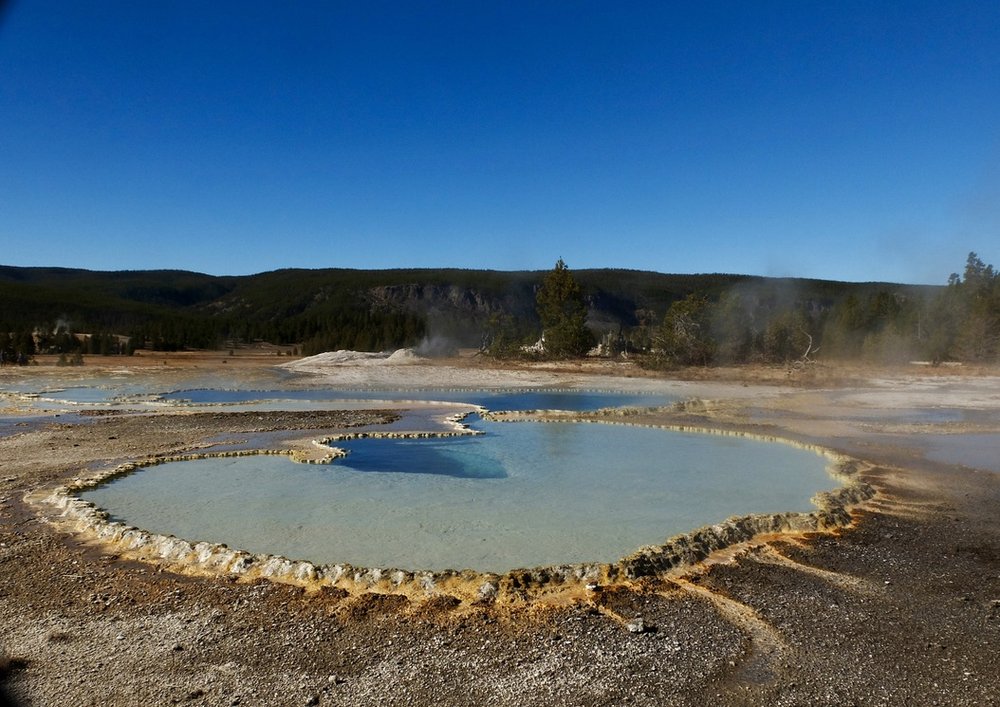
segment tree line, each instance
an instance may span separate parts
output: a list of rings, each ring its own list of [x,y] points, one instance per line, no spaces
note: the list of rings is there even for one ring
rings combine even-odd
[[[935,291],[891,291],[883,288],[862,297],[852,293],[826,306],[814,300],[796,298],[794,293],[764,293],[737,289],[713,299],[695,292],[672,304],[653,333],[649,344],[650,364],[663,367],[718,364],[807,362],[816,358],[866,360],[893,364],[918,358],[936,363],[945,361],[996,362],[1000,359],[1000,276],[974,253],[969,254],[963,274],[952,274],[946,287]]]
[[[990,362],[1000,361],[1000,274],[971,252],[963,272],[953,274],[944,288],[879,288],[863,294],[817,296],[815,288],[804,291],[789,283],[762,280],[741,282],[720,291],[695,290],[675,299],[661,316],[649,309],[635,310],[633,324],[598,336],[586,323],[586,296],[561,258],[546,276],[536,295],[537,325],[502,315],[493,319],[484,350],[497,358],[581,356],[601,338],[600,352],[606,355],[637,353],[645,365],[655,368],[760,363],[768,364],[807,363],[819,358],[897,363],[918,358],[937,363],[945,361]]]
[[[996,362],[1000,356],[1000,275],[972,252],[963,270],[938,287],[774,279],[729,275],[674,275],[618,270],[571,271],[562,259],[548,272],[436,271],[280,271],[236,278],[168,272],[118,274],[0,268],[0,363],[25,361],[35,354],[129,355],[137,350],[225,349],[254,341],[294,346],[307,355],[338,349],[384,350],[409,346],[444,335],[463,345],[480,345],[485,354],[498,357],[578,357],[595,350],[604,355],[632,355],[657,368],[840,359]]]

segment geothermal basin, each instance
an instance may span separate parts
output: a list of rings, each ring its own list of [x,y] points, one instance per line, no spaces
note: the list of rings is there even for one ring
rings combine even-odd
[[[500,573],[516,568],[575,563],[612,563],[643,546],[661,544],[669,537],[738,515],[814,510],[809,498],[838,484],[827,472],[831,460],[815,451],[747,437],[623,425],[560,421],[493,422],[474,415],[468,419],[467,436],[345,439],[329,443],[347,454],[324,465],[299,464],[284,456],[214,457],[144,467],[78,495],[110,513],[110,518],[158,534],[227,545],[241,550],[309,561],[419,570],[467,569]],[[564,408],[590,409],[627,402],[620,394],[562,394],[541,398]],[[200,391],[174,397],[180,403],[242,404],[280,395]],[[436,397],[525,408],[540,403],[538,393],[522,397],[470,392]]]

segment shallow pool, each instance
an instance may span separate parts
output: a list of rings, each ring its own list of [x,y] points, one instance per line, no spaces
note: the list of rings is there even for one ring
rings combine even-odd
[[[341,401],[350,400],[433,401],[467,403],[496,411],[557,410],[588,411],[609,407],[638,406],[663,406],[675,402],[678,398],[671,395],[561,389],[501,390],[367,390],[335,389],[273,390],[238,390],[196,389],[171,392],[160,396],[163,401],[190,405],[219,404],[228,405],[277,400],[300,401]]]
[[[411,569],[471,569],[500,572],[515,568],[566,563],[614,561],[643,545],[661,543],[671,535],[723,520],[730,515],[812,509],[808,499],[817,491],[834,487],[824,456],[790,446],[737,437],[585,423],[475,423],[483,433],[475,437],[408,440],[365,439],[339,445],[351,450],[348,457],[331,465],[301,465],[282,457],[218,458],[151,466],[81,495],[125,522],[162,534],[226,543],[231,547],[323,563],[346,562],[354,565]]]

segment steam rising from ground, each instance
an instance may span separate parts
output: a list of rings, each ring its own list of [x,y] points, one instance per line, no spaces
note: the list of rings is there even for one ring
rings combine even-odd
[[[430,336],[425,336],[421,342],[412,350],[417,356],[429,358],[449,357],[458,354],[458,344],[451,338],[441,335],[434,335]]]

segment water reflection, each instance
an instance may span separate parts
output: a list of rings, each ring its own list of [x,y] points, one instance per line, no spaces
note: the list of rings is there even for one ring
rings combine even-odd
[[[478,438],[422,438],[418,439],[365,439],[335,442],[334,446],[347,450],[349,454],[348,458],[336,460],[336,465],[359,472],[429,474],[474,479],[505,478],[507,473],[502,463],[479,443]]]
[[[663,542],[667,537],[739,514],[811,510],[810,496],[837,484],[825,473],[826,459],[810,451],[750,439],[669,432],[657,429],[578,423],[477,423],[486,434],[465,438],[401,440],[365,439],[333,444],[352,448],[349,458],[328,466],[302,465],[283,458],[208,459],[151,467],[82,494],[120,520],[155,532],[314,561],[415,569],[469,568],[501,572],[518,567],[592,561],[613,561],[643,545]]]

